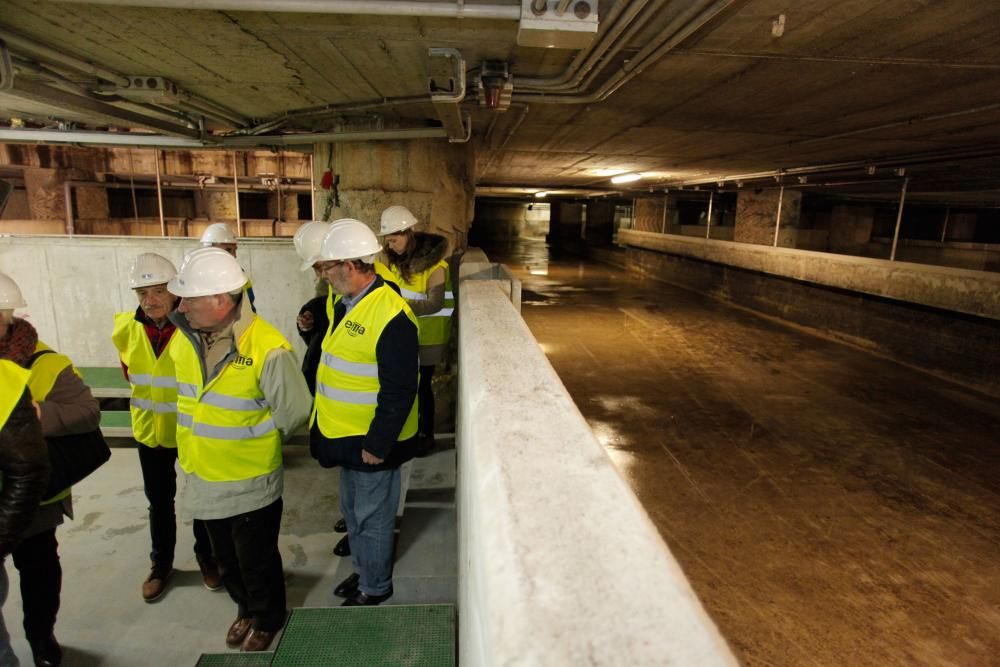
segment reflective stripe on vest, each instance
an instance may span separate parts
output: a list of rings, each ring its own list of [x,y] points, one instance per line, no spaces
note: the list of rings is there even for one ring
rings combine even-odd
[[[120,358],[128,370],[128,379],[131,387],[130,412],[134,439],[145,446],[176,447],[177,382],[174,376],[174,367],[169,348],[182,333],[175,331],[165,349],[156,357],[144,325],[135,319],[134,312],[116,313],[112,340],[118,350]]]
[[[317,424],[324,437],[332,439],[366,434],[374,417],[380,388],[376,350],[378,342],[387,324],[402,311],[416,325],[416,319],[404,299],[387,285],[383,285],[366,294],[335,327],[330,328],[322,344],[323,352],[317,373],[316,396],[311,423]],[[406,440],[417,433],[417,404],[416,397],[397,440]]]
[[[445,294],[442,308],[436,312],[418,316],[419,342],[421,346],[442,345],[449,341],[451,330],[451,318],[454,312],[454,294],[452,290],[449,267],[446,261],[442,260],[424,271],[410,276],[410,281],[404,281],[401,272],[397,266],[389,267],[376,261],[376,272],[384,278],[397,284],[400,289],[400,296],[409,301],[424,301],[428,299],[428,279],[435,270],[442,269],[445,274]]]
[[[67,356],[51,351],[50,347],[38,340],[34,352],[49,351],[48,353],[37,356],[30,369],[30,374],[28,385],[34,401],[41,402],[45,400],[54,386],[59,375],[67,368],[71,368],[76,375],[80,376],[79,372],[72,366],[72,362]],[[49,498],[42,500],[42,505],[52,504],[70,495],[71,487],[67,488]]]
[[[192,341],[181,331],[171,349],[177,376],[177,427],[178,459],[183,470],[197,475],[207,481],[237,481],[269,474],[281,465],[281,435],[272,418],[270,406],[261,391],[259,383],[266,356],[273,349],[291,350],[289,343],[272,325],[256,316],[238,340],[236,356],[206,385],[203,378],[201,358]]]

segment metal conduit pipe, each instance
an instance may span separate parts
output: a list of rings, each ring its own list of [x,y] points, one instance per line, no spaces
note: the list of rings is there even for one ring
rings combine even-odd
[[[253,127],[238,131],[234,134],[255,134],[259,132],[273,130],[293,120],[317,116],[341,114],[390,106],[424,103],[431,104],[431,99],[429,95],[399,97],[355,103],[335,104],[329,104],[289,111],[282,116]]]
[[[517,78],[517,88],[543,89],[557,88],[573,81],[577,83],[611,47],[615,45],[622,32],[627,28],[649,0],[624,0],[615,5],[601,24],[605,31],[584,50],[580,51],[564,72],[557,77],[533,78]]]
[[[180,102],[177,106],[187,112],[200,115],[215,121],[220,122],[230,128],[242,127],[246,124],[246,120],[240,121],[228,115],[210,110],[191,102]]]
[[[643,48],[634,60],[626,63],[595,92],[585,95],[571,94],[567,95],[542,93],[514,95],[513,100],[549,104],[587,104],[604,100],[643,71],[651,64],[657,61],[676,46],[704,27],[724,11],[729,9],[733,4],[746,2],[746,0],[716,0],[696,17],[671,35],[662,36],[653,43]],[[670,24],[664,34],[697,9],[692,6]]]
[[[232,186],[226,183],[202,184],[180,181],[175,181],[165,178],[160,181],[163,190],[195,190],[232,191]],[[106,189],[128,189],[133,187],[127,183],[92,181],[66,181],[65,185],[73,187],[98,187]],[[258,184],[246,184],[240,183],[239,191],[266,192],[273,192],[271,188]],[[282,184],[282,192],[301,192],[306,194],[309,190],[309,186],[304,184]],[[156,182],[142,182],[135,185],[136,189],[155,190]]]
[[[129,86],[128,78],[118,73],[62,52],[5,28],[0,28],[0,37],[10,46],[31,52],[79,71],[114,83],[120,86]]]
[[[264,135],[222,138],[221,146],[231,148],[243,148],[266,145],[273,146],[286,146],[333,142],[357,141],[394,140],[434,138],[444,138],[448,136],[444,128],[436,127],[425,128],[404,128],[373,131],[334,133],[310,133],[268,136]]]
[[[423,2],[402,0],[88,0],[56,0],[63,3],[177,9],[250,12],[340,14],[484,19],[518,21],[521,16],[521,4],[467,4],[461,0],[454,2]]]
[[[128,87],[131,83],[128,77],[118,72],[94,64],[77,57],[69,55],[40,42],[0,27],[0,38],[8,44],[41,56],[76,71],[111,82],[120,87]],[[243,126],[247,124],[247,120],[234,111],[216,103],[188,93],[189,103],[204,110],[199,112],[204,114],[208,111],[218,114],[237,126]],[[94,97],[91,92],[87,91],[88,96]]]

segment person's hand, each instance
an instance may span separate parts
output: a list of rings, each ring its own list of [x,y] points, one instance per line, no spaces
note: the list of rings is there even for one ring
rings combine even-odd
[[[315,323],[313,314],[307,311],[300,314],[296,319],[296,323],[299,330],[304,332],[308,332],[312,330]]]
[[[35,410],[37,418],[40,422],[42,419],[42,412],[40,404],[36,401],[32,401],[32,404]]]
[[[374,455],[370,453],[366,450],[362,449],[362,459],[364,463],[372,465],[377,465],[383,463],[384,459],[379,458]]]

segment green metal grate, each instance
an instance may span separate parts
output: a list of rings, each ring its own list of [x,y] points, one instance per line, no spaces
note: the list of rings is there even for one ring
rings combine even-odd
[[[131,417],[129,412],[121,411],[107,411],[101,413],[100,425],[102,428],[113,427],[127,427],[131,428]]]
[[[455,665],[455,609],[453,605],[403,605],[370,607],[297,609],[293,611],[271,664],[275,667],[329,667],[334,665],[420,667],[451,667]]]
[[[274,655],[272,652],[260,652],[258,653],[234,653],[212,654],[202,654],[199,660],[196,664],[196,667],[266,667],[270,665]]]
[[[77,367],[87,385],[93,388],[128,388],[129,384],[125,379],[121,367]]]

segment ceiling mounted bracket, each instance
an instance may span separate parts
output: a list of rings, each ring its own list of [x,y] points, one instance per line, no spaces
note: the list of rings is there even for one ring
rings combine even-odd
[[[447,134],[449,141],[453,143],[465,143],[471,138],[471,118],[468,113],[463,113],[459,106],[466,96],[465,59],[457,49],[446,47],[435,47],[428,50],[430,57],[441,57],[449,59],[453,68],[452,75],[448,77],[446,86],[439,85],[433,77],[428,77],[428,87],[432,104]]]

